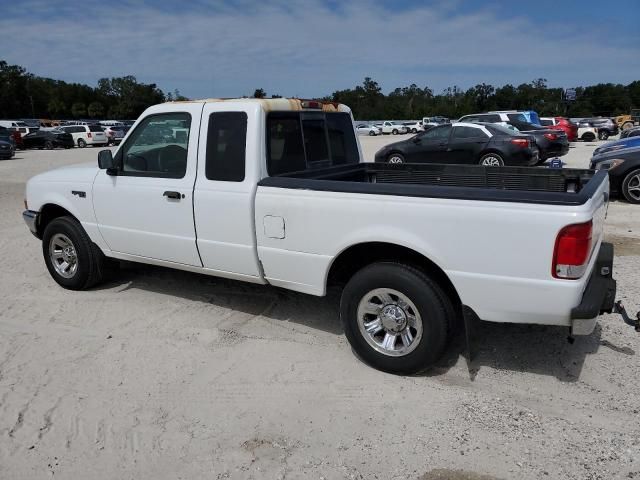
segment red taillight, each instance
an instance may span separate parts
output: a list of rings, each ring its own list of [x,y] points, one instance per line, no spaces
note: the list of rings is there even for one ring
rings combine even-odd
[[[584,274],[591,253],[593,225],[591,221],[585,223],[569,225],[561,229],[557,237],[554,250],[552,273],[553,277],[565,279],[578,279]]]
[[[522,148],[525,148],[529,146],[529,140],[520,138],[516,138],[511,140],[511,143],[518,146]]]
[[[323,106],[322,102],[316,101],[302,101],[301,104],[302,108],[307,109],[317,109],[321,110]]]
[[[551,141],[557,140],[558,136],[557,134],[550,133],[546,133],[545,132],[544,137]]]
[[[90,132],[88,132],[88,138],[92,138],[92,133]]]

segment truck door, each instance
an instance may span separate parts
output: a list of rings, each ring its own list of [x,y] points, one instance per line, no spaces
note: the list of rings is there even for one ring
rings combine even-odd
[[[200,152],[195,192],[194,209],[198,248],[205,268],[215,271],[218,275],[262,283],[258,262],[254,221],[254,203],[257,182],[260,178],[260,159],[265,156],[265,146],[261,134],[264,129],[264,115],[258,104],[237,105],[231,106],[225,102],[205,103],[200,131]]]
[[[111,175],[101,169],[93,182],[93,202],[99,230],[108,246],[113,252],[194,266],[202,266],[197,250],[193,214],[193,187],[196,174],[198,139],[198,130],[202,108],[202,103],[186,103],[182,104],[165,104],[158,108],[158,113],[150,113],[139,122],[114,156],[119,168]]]

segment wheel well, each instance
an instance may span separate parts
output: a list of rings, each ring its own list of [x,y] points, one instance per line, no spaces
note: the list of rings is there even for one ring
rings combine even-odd
[[[42,207],[38,216],[37,231],[39,237],[42,238],[45,229],[48,224],[53,220],[60,217],[65,216],[73,216],[69,211],[57,205],[53,204],[47,204]]]
[[[388,261],[408,264],[421,270],[439,284],[454,304],[456,309],[461,308],[461,301],[455,288],[443,270],[425,256],[409,248],[384,242],[368,242],[352,246],[340,253],[331,265],[327,279],[327,286],[344,285],[357,271],[374,262]]]

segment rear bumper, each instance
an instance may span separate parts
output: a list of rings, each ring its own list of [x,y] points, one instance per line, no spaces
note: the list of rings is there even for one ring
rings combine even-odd
[[[584,291],[580,304],[573,308],[571,312],[572,326],[572,334],[577,335],[588,335],[593,331],[598,316],[603,313],[611,313],[614,307],[616,291],[616,281],[612,278],[614,250],[612,244],[603,242],[600,247],[597,259],[590,278]]]
[[[37,230],[37,225],[38,217],[39,213],[34,211],[29,210],[25,210],[22,215],[25,222],[33,235],[39,238]]]

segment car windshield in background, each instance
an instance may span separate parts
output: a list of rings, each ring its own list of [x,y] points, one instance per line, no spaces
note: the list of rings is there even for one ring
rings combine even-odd
[[[527,118],[522,114],[521,113],[517,113],[515,114],[507,114],[508,119],[511,121],[524,122],[528,122]]]
[[[513,136],[518,134],[518,131],[508,127],[502,125],[496,124],[483,124],[486,129],[491,133],[495,135],[508,135]]]

